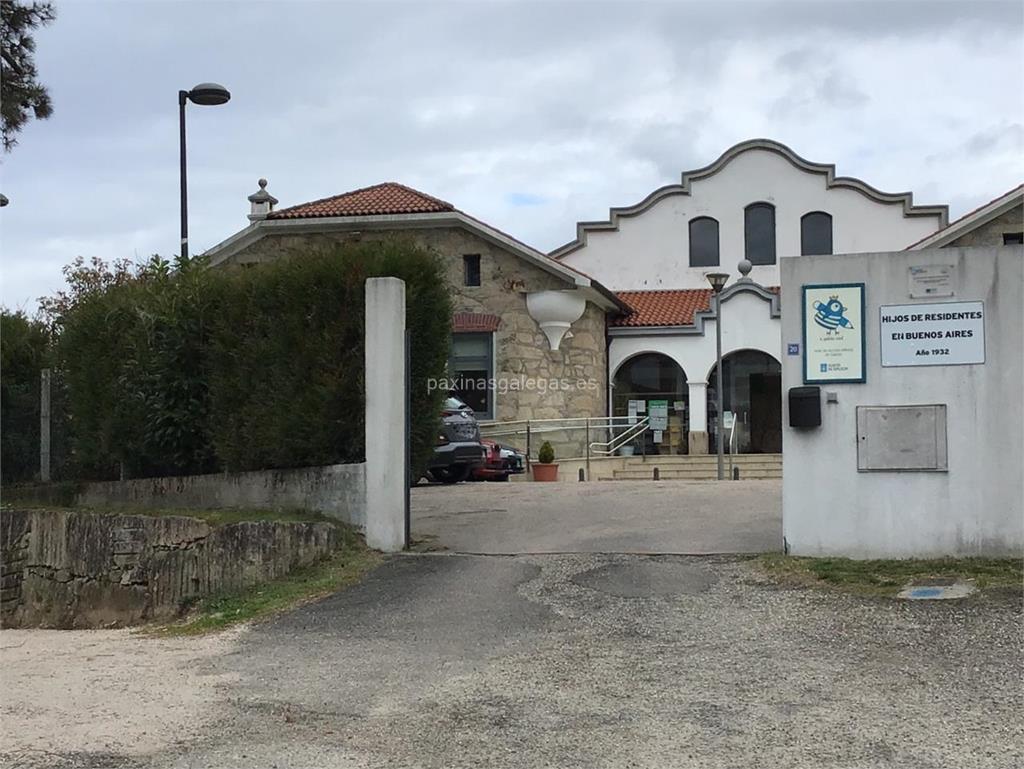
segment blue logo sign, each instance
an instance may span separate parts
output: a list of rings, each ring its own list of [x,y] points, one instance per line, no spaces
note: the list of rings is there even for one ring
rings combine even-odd
[[[820,366],[820,372],[823,373],[827,373],[828,369],[828,364],[826,363],[821,363]]]
[[[837,296],[833,295],[824,303],[819,301],[814,303],[815,314],[814,320],[817,324],[831,333],[841,327],[845,329],[853,330],[853,324],[844,316],[847,309],[839,300]]]
[[[787,343],[787,354],[790,356],[794,356],[799,355],[800,351],[800,347],[799,343]]]

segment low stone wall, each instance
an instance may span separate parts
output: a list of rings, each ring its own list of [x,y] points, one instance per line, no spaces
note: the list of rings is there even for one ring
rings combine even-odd
[[[355,463],[291,469],[140,479],[85,484],[78,492],[74,502],[78,506],[102,508],[112,506],[165,509],[205,509],[238,508],[283,510],[298,509],[318,512],[361,529],[365,529],[365,463]]]
[[[280,576],[328,556],[339,544],[338,528],[328,523],[246,522],[216,527],[194,518],[171,516],[159,517],[36,510],[4,510],[0,519],[0,554],[3,558],[0,591],[0,618],[4,627],[90,628],[129,625],[149,620],[174,618],[199,597],[245,588]]]

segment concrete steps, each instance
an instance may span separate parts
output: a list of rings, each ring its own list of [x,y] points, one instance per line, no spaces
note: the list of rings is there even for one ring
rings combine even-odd
[[[629,458],[624,468],[613,470],[611,476],[599,477],[598,480],[652,480],[654,468],[658,468],[660,480],[713,480],[717,478],[717,457],[713,455],[663,455],[665,456],[637,457]],[[739,479],[776,479],[782,477],[782,455],[753,454],[751,455],[735,455],[732,460],[732,467],[739,468]],[[730,473],[730,465],[728,455],[725,460],[725,472]]]

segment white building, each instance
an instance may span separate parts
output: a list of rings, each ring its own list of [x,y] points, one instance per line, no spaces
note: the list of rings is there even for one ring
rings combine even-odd
[[[658,399],[669,401],[669,428],[651,450],[660,453],[703,453],[716,450],[715,378],[715,317],[707,272],[734,272],[744,257],[754,265],[749,278],[732,282],[722,294],[724,410],[736,414],[735,452],[774,453],[781,450],[781,334],[778,291],[780,257],[899,250],[933,235],[948,224],[947,206],[914,206],[911,193],[885,193],[856,178],[835,176],[835,166],[810,162],[776,141],[757,139],[735,145],[707,167],[682,174],[681,182],[657,189],[634,206],[611,209],[608,221],[578,223],[577,238],[549,254],[610,288],[635,310],[629,315],[609,319],[608,340],[609,405],[613,415],[626,415],[629,401]]]

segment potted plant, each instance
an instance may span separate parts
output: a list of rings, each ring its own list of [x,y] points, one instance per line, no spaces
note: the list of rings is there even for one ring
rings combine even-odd
[[[533,467],[533,475],[535,481],[553,482],[557,480],[558,463],[554,463],[555,454],[550,442],[545,441],[540,448],[538,455],[538,461]]]

